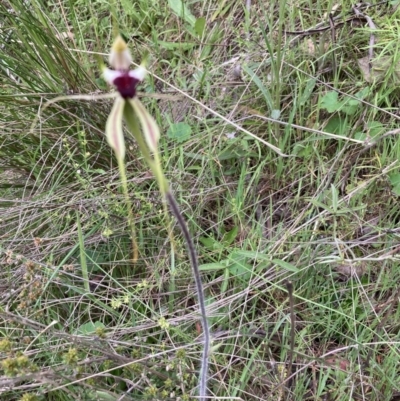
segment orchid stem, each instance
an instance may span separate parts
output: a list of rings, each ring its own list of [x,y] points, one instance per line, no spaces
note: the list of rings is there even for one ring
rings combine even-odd
[[[204,293],[197,256],[193,241],[175,198],[170,190],[168,181],[163,172],[159,154],[156,144],[152,150],[153,157],[143,137],[137,117],[130,103],[126,102],[123,115],[131,133],[136,140],[142,154],[149,166],[159,186],[161,194],[168,204],[172,214],[176,219],[185,240],[194,276],[197,295],[199,303],[203,332],[203,339],[204,343],[201,363],[199,383],[199,399],[206,401],[210,344],[210,333],[207,319]],[[173,235],[172,228],[168,225],[168,230],[171,241],[173,244]],[[168,209],[165,207],[166,214],[168,217]]]
[[[205,298],[203,286],[200,273],[197,255],[192,239],[184,219],[181,213],[178,205],[173,195],[170,191],[167,191],[165,195],[167,201],[173,214],[177,221],[186,243],[192,268],[194,276],[201,316],[203,331],[203,339],[204,339],[199,382],[199,400],[206,400],[207,389],[210,343],[210,331],[206,313]]]

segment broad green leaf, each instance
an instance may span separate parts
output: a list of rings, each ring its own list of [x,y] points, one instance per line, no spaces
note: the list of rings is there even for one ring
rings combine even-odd
[[[270,255],[255,251],[239,250],[235,250],[235,254],[236,254],[239,256],[251,259],[267,261],[270,261],[271,259]]]
[[[354,134],[354,138],[358,140],[366,140],[368,135],[370,138],[374,138],[378,136],[383,132],[385,128],[383,124],[381,122],[377,121],[370,121],[367,123],[368,133],[368,134],[364,132],[360,132],[360,131]]]
[[[393,192],[398,196],[400,196],[400,185],[397,185],[393,187]]]
[[[400,173],[392,173],[390,174],[389,175],[389,179],[392,186],[396,186],[400,185]]]
[[[219,242],[213,238],[211,237],[199,237],[199,241],[206,247],[211,250],[224,249],[224,246]]]
[[[222,270],[227,268],[227,263],[219,262],[215,262],[217,263],[208,263],[200,265],[199,268],[202,271],[213,271]],[[226,262],[228,262],[227,259]]]
[[[300,98],[300,102],[299,100],[300,105],[304,106],[309,99],[313,91],[317,81],[316,78],[310,78],[307,83],[305,88]]]
[[[101,175],[106,173],[107,172],[103,169],[100,168],[91,170],[88,171],[93,172],[97,174],[101,174]]]
[[[231,275],[235,277],[245,279],[243,280],[247,280],[251,277],[252,266],[249,265],[245,263],[233,263],[232,265],[228,267],[228,269]]]
[[[336,111],[340,108],[341,104],[338,100],[338,93],[334,91],[330,91],[323,96],[320,102],[320,106],[325,109],[330,113],[332,113]]]
[[[228,246],[232,244],[236,238],[239,230],[240,229],[236,226],[228,232],[224,234],[222,241],[226,246]]]
[[[185,4],[186,3],[182,0],[168,0],[168,3],[173,12],[179,17],[183,19],[192,27],[194,27],[196,22],[196,19]]]
[[[243,63],[242,68],[247,74],[248,74],[250,78],[255,84],[264,96],[266,103],[269,109],[272,113],[273,108],[273,104],[271,95],[269,90],[268,89],[256,74],[251,68],[244,64]]]
[[[98,321],[94,322],[89,322],[82,325],[76,330],[76,334],[85,335],[90,335],[95,334],[97,329],[101,328],[101,329],[105,328],[105,325],[101,322]]]
[[[361,102],[355,99],[349,98],[351,99],[346,100],[341,103],[341,107],[338,110],[348,115],[354,115],[357,111],[358,108],[361,103]]]
[[[113,395],[103,391],[95,390],[97,391],[93,391],[92,393],[95,398],[93,398],[97,401],[116,401],[122,398],[118,395]]]
[[[185,42],[179,42],[177,43],[173,42],[160,41],[156,42],[162,47],[167,50],[171,50],[180,49],[184,51],[187,51],[192,49],[195,47],[195,43]]]
[[[107,261],[105,256],[109,254],[104,250],[99,252],[99,248],[101,251],[101,247],[97,247],[97,249],[86,249],[85,251],[87,258],[87,268],[90,273],[96,272],[100,269],[100,265],[106,262],[108,262]]]
[[[366,134],[362,132],[358,132],[354,134],[354,139],[358,140],[362,140],[363,141],[367,138],[367,134]]]
[[[303,142],[305,143],[299,143],[294,146],[293,151],[293,155],[300,156],[298,157],[303,157],[307,158],[310,157],[313,152],[313,147],[311,144],[307,143]]]
[[[345,118],[340,117],[339,115],[334,115],[336,116],[331,117],[326,125],[324,130],[329,133],[345,136],[346,136],[349,131],[350,133],[350,129],[348,124]]]
[[[228,265],[228,269],[232,276],[240,278],[244,280],[248,280],[250,278],[253,267],[247,263],[245,262],[243,257],[235,258],[235,254],[231,254],[229,257],[230,262],[231,262],[229,266]]]
[[[195,31],[200,37],[203,36],[204,31],[206,23],[206,19],[203,17],[197,18],[194,26]]]
[[[374,138],[382,134],[385,129],[384,125],[381,122],[377,121],[371,121],[367,123],[367,126],[369,130],[369,136],[373,138]]]
[[[251,157],[254,155],[240,147],[236,144],[234,148],[230,146],[221,151],[217,156],[219,161],[221,161],[233,159],[239,159],[245,156]]]
[[[273,263],[285,269],[286,270],[297,273],[300,271],[299,269],[290,263],[287,262],[279,259],[273,259],[272,262]]]
[[[371,87],[367,86],[361,90],[354,95],[357,99],[364,100],[366,96],[367,97],[370,92],[370,88]]]
[[[168,129],[167,134],[168,138],[172,139],[179,143],[181,143],[186,141],[191,138],[190,137],[192,133],[192,131],[191,126],[186,123],[182,122],[177,123],[171,124],[170,128]]]

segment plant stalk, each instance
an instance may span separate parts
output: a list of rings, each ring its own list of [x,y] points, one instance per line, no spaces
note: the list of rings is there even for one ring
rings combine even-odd
[[[167,191],[165,195],[167,201],[173,214],[177,221],[186,243],[193,272],[200,309],[204,340],[199,382],[199,400],[207,400],[207,391],[208,371],[210,343],[210,336],[209,325],[207,319],[205,301],[205,297],[202,283],[196,251],[190,234],[184,219],[181,213],[178,205],[173,195],[170,191]]]
[[[117,157],[118,161],[119,172],[124,196],[126,205],[128,210],[128,223],[130,227],[133,251],[133,263],[136,263],[138,259],[138,246],[134,221],[134,217],[133,213],[132,204],[129,194],[127,183],[126,170],[124,161]]]

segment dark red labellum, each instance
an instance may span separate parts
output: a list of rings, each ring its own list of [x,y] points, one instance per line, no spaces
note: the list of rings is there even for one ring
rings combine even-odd
[[[131,77],[128,72],[123,72],[120,76],[116,78],[113,82],[117,90],[124,99],[129,98],[133,98],[136,94],[136,88],[137,86],[140,81],[135,78]]]

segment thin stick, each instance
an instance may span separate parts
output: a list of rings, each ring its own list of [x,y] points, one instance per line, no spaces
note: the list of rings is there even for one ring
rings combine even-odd
[[[290,319],[291,323],[290,332],[290,348],[289,361],[288,366],[287,375],[289,378],[288,384],[288,388],[290,389],[292,382],[292,372],[294,352],[295,334],[295,318],[294,309],[293,288],[293,284],[291,281],[287,281],[286,286],[288,293],[290,309]]]
[[[209,356],[210,340],[210,335],[206,312],[204,291],[201,279],[197,256],[193,242],[184,219],[181,213],[178,205],[173,195],[169,190],[165,194],[166,199],[171,209],[172,214],[174,215],[182,232],[187,246],[191,264],[193,271],[197,293],[199,304],[202,322],[204,343],[203,352],[201,363],[199,386],[199,400],[206,400],[207,388]]]
[[[366,19],[371,30],[372,31],[376,30],[377,29],[372,19],[367,15],[361,12],[360,9],[353,5],[352,9],[356,16],[358,17],[362,17]],[[369,50],[368,55],[369,67],[369,71],[371,74],[372,66],[372,60],[374,56],[375,35],[372,32],[370,35]]]
[[[80,253],[80,260],[82,272],[83,281],[84,287],[87,293],[90,293],[90,290],[88,274],[87,263],[86,256],[84,248],[84,241],[81,223],[79,212],[77,209],[76,211],[77,224],[78,232],[79,247]]]

